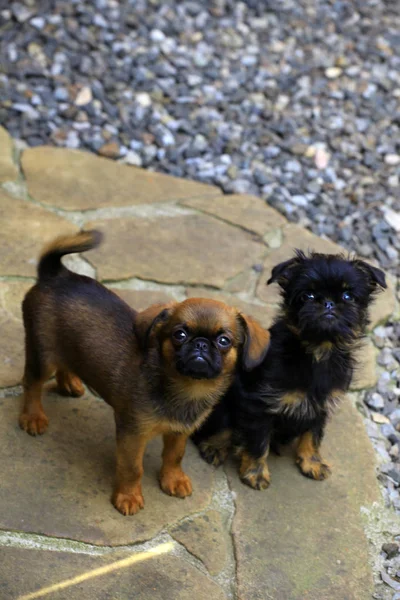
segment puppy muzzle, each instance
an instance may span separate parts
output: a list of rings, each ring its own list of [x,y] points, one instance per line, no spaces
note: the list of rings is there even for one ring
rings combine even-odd
[[[210,344],[208,340],[204,338],[196,338],[192,343],[190,352],[184,357],[179,358],[176,365],[178,371],[182,374],[195,379],[209,379],[218,376],[220,373],[220,368],[215,364],[210,355]]]

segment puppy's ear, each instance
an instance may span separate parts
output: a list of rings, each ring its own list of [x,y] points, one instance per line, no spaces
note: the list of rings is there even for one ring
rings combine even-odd
[[[296,250],[296,256],[293,258],[279,264],[273,267],[270,279],[267,281],[267,285],[277,282],[283,289],[290,279],[292,272],[293,268],[299,264],[306,259],[305,254],[300,250]]]
[[[239,312],[239,318],[243,328],[244,336],[244,340],[242,350],[242,365],[246,371],[250,371],[259,365],[263,360],[267,353],[270,341],[270,333],[265,329],[255,320],[252,318]]]
[[[373,287],[375,287],[378,285],[386,290],[387,287],[385,275],[383,271],[361,260],[354,260],[354,265],[365,274],[368,276]]]
[[[136,314],[134,325],[134,332],[142,350],[146,350],[151,336],[157,329],[158,326],[167,321],[175,304],[174,302],[166,304],[155,304]]]

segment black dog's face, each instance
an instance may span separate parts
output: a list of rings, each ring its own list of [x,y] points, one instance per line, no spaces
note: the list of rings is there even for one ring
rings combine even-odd
[[[284,304],[284,312],[289,324],[298,331],[301,338],[313,343],[348,341],[357,337],[362,333],[368,321],[368,306],[374,293],[381,287],[386,287],[385,277],[383,272],[359,260],[348,260],[339,255],[328,255],[312,253],[308,256],[298,250],[295,258],[274,267],[269,283],[276,281],[281,285]]]

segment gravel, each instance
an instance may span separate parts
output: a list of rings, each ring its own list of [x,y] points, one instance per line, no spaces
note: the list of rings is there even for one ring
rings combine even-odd
[[[216,184],[226,192],[258,194],[288,218],[382,266],[397,279],[400,274],[400,12],[397,0],[282,0],[276,3],[269,0],[209,0],[161,0],[29,0],[0,4],[0,121],[14,137],[32,146],[43,144],[81,148],[133,165]],[[387,502],[400,512],[399,438],[400,426],[400,324],[393,322],[376,328],[371,337],[379,350],[378,363],[381,372],[378,387],[365,395],[365,410],[370,419],[368,429],[383,463],[379,476],[385,487]]]

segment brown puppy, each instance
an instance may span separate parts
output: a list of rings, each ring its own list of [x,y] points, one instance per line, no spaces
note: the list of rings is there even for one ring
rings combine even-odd
[[[43,251],[38,268],[38,282],[27,294],[23,302],[23,313],[26,337],[26,361],[24,377],[24,405],[19,421],[21,428],[33,435],[43,434],[49,424],[41,402],[43,384],[55,372],[58,392],[78,397],[84,393],[82,380],[114,408],[117,439],[116,481],[112,498],[113,505],[124,515],[134,514],[144,507],[141,485],[143,457],[147,441],[162,433],[164,440],[163,460],[159,484],[165,493],[182,498],[192,493],[191,480],[181,469],[187,438],[204,420],[232,382],[235,366],[239,355],[244,369],[251,369],[262,361],[268,348],[269,336],[256,322],[221,302],[193,298],[180,303],[153,306],[140,313],[133,310],[117,296],[93,279],[72,273],[61,264],[61,257],[66,254],[88,250],[100,244],[101,233],[90,231],[56,239]]]

